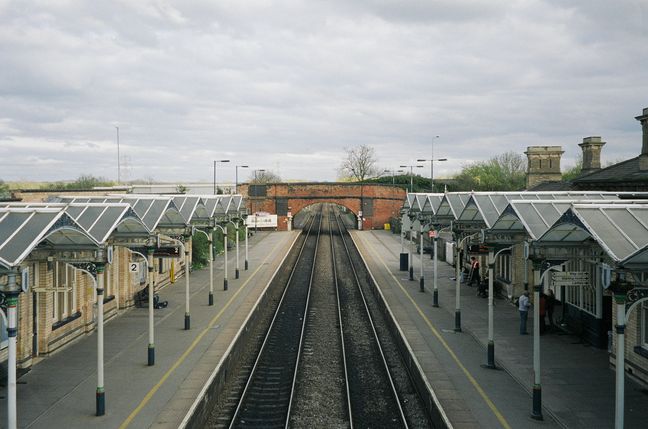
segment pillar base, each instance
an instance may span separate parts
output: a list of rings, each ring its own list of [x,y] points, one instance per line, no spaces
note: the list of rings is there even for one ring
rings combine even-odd
[[[433,307],[439,308],[438,297],[438,291],[436,288],[433,292]]]
[[[425,292],[424,279],[422,276],[420,279],[419,285],[420,283],[420,292]]]
[[[531,414],[531,418],[535,420],[543,420],[541,400],[541,386],[537,385],[534,385],[533,390],[533,410]]]
[[[456,310],[455,313],[455,326],[454,331],[457,332],[462,332],[461,325],[461,312],[460,310]]]
[[[239,279],[240,275],[239,269],[237,267],[235,270],[235,279]]]
[[[96,416],[101,416],[105,415],[105,392],[103,388],[97,388],[96,397]]]
[[[414,280],[413,270],[413,266],[410,266],[409,269],[409,280],[412,281]]]
[[[491,369],[498,369],[498,368],[495,363],[494,352],[494,343],[493,341],[489,341],[487,348],[487,364],[480,365],[484,368]]]
[[[155,362],[155,347],[153,344],[149,344],[148,347],[148,366],[154,366]]]
[[[213,306],[214,302],[214,299],[213,292],[209,292],[208,300],[208,304],[209,306]]]
[[[224,279],[223,286],[223,290],[226,291],[228,290],[228,280],[226,279]]]
[[[184,322],[184,329],[186,330],[190,330],[190,314],[186,313],[185,315]]]
[[[248,260],[245,260],[244,263],[244,268],[247,272],[248,268]]]

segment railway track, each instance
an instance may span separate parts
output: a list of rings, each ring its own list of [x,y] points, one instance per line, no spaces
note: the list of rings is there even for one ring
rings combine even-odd
[[[242,386],[231,388],[229,398],[236,398],[235,405],[220,407],[212,427],[246,428],[250,427],[279,428],[295,427],[384,428],[430,427],[429,420],[413,387],[394,341],[367,285],[365,268],[337,211],[330,205],[325,205],[312,216],[297,256],[293,258],[294,264],[263,339],[252,364],[242,367],[237,379]]]

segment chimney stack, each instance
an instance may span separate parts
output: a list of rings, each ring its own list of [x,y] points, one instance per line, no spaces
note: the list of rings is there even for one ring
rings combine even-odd
[[[530,146],[525,153],[528,159],[527,180],[527,189],[531,188],[543,182],[548,182],[561,181],[562,177],[560,165],[561,157],[564,152],[561,146]]]
[[[582,166],[582,174],[589,173],[601,169],[601,162],[600,158],[602,147],[606,142],[602,141],[600,136],[591,136],[589,137],[583,138],[583,142],[578,145],[582,148],[582,155],[583,159]]]
[[[642,127],[642,150],[639,158],[639,162],[640,170],[648,170],[648,108],[643,108],[643,114],[634,118],[640,122]]]

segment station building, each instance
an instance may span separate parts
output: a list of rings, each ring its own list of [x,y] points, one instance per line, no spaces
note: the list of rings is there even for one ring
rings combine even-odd
[[[126,194],[100,195],[103,191],[90,191],[83,193],[19,192],[20,202],[0,203],[0,285],[7,285],[9,272],[15,270],[21,290],[17,303],[17,368],[25,369],[96,329],[97,317],[96,265],[89,256],[95,255],[100,248],[111,254],[104,260],[104,320],[109,320],[135,305],[150,280],[154,282],[155,291],[165,287],[184,274],[187,265],[178,245],[181,241],[188,252],[188,260],[191,265],[191,234],[197,227],[207,231],[213,230],[215,224],[241,218],[244,212],[241,195],[196,196],[190,195],[142,195]],[[0,319],[0,362],[7,360],[7,321],[4,315]],[[147,262],[147,248],[152,239],[157,250]],[[74,234],[87,236],[88,244],[82,245],[74,240]],[[49,242],[47,236],[56,233],[61,236],[60,243]],[[45,216],[59,216],[51,223],[35,221]],[[0,288],[3,310],[6,315],[6,301]],[[18,256],[16,265],[10,264],[10,257]],[[146,267],[151,262],[152,270]]]
[[[561,180],[560,162],[563,151],[560,146],[529,147],[525,153],[528,159],[527,190],[518,192],[460,192],[440,194],[408,194],[403,207],[404,232],[412,234],[418,242],[417,234],[434,228],[441,243],[439,257],[453,264],[456,258],[463,267],[469,267],[469,260],[472,255],[480,260],[482,278],[487,273],[489,264],[489,250],[503,250],[493,262],[494,279],[500,294],[511,300],[533,289],[533,272],[541,268],[538,264],[558,264],[561,272],[572,273],[571,281],[565,281],[565,274],[550,274],[544,288],[551,288],[561,304],[560,313],[555,316],[561,327],[596,347],[609,349],[611,365],[616,365],[618,331],[614,327],[618,322],[619,302],[625,302],[628,319],[624,322],[624,361],[626,371],[648,385],[648,303],[642,299],[648,275],[648,217],[648,108],[637,119],[643,125],[642,148],[639,156],[601,169],[600,156],[604,143],[600,137],[586,137],[580,145],[583,152],[583,170],[580,176],[568,183]]]

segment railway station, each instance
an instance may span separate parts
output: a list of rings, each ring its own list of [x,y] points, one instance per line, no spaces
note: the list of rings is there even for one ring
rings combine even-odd
[[[648,251],[647,194],[618,191],[403,193],[397,222],[388,229],[363,227],[359,206],[340,206],[320,193],[287,219],[297,227],[253,230],[245,219],[259,201],[240,195],[51,194],[40,201],[5,202],[0,208],[2,288],[6,311],[3,363],[2,414],[22,427],[203,427],[346,426],[427,427],[639,427],[648,417],[642,405],[648,370],[643,353],[648,292],[642,285]],[[207,269],[189,271],[192,241],[206,235],[211,253]],[[520,317],[515,301],[526,292],[530,294],[529,336],[519,336]],[[551,289],[557,308],[547,328],[540,316],[541,300]],[[476,275],[486,286],[486,301],[467,280]],[[471,272],[471,257],[480,262],[477,275]],[[218,239],[223,253],[213,252]]]

